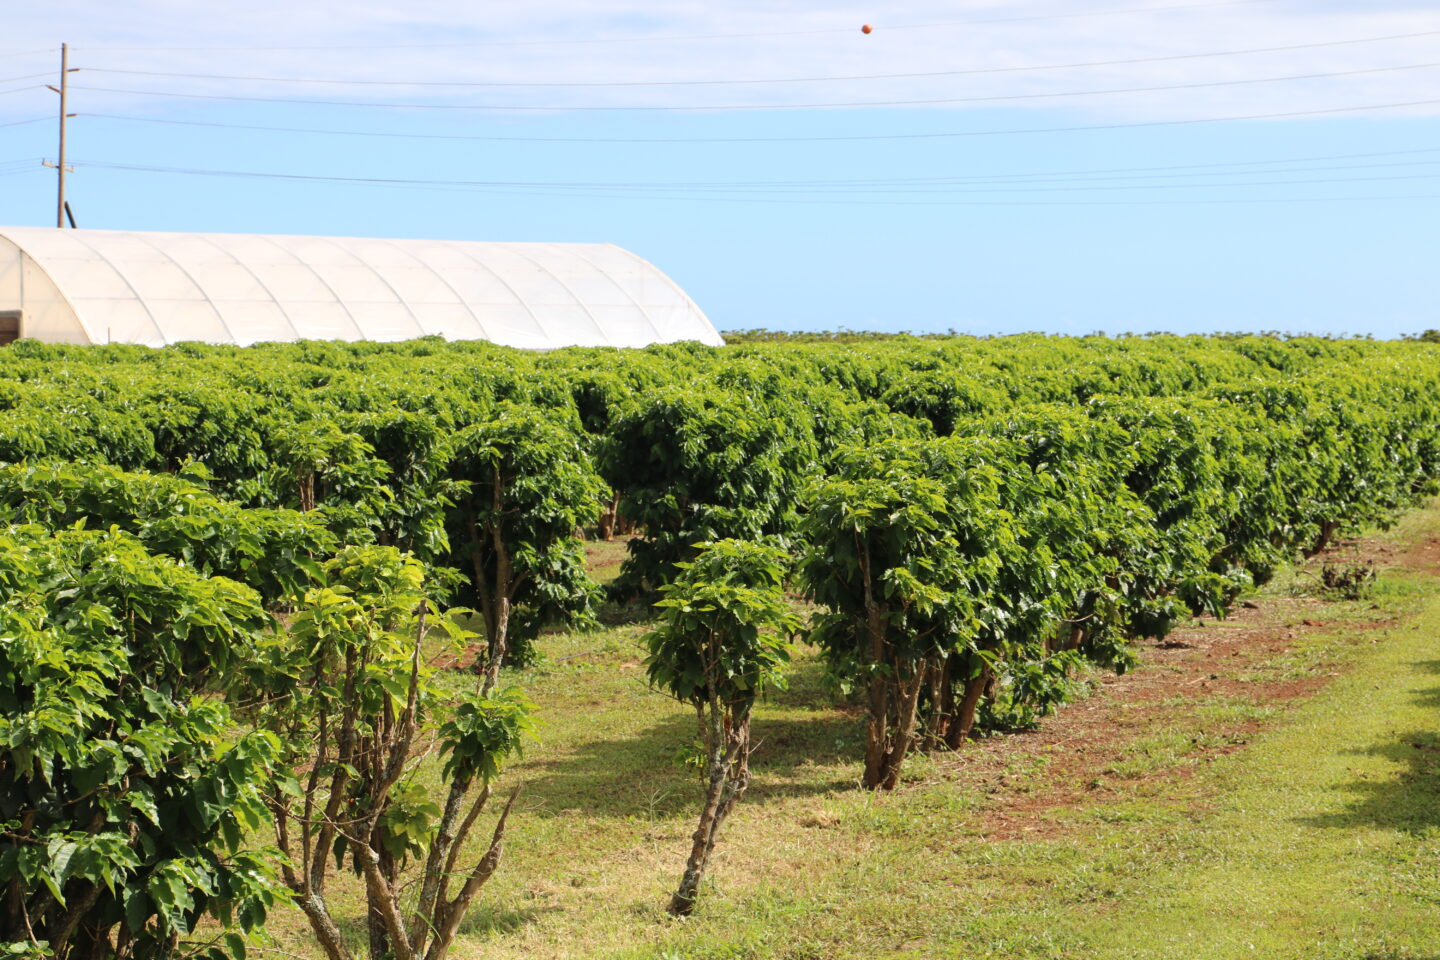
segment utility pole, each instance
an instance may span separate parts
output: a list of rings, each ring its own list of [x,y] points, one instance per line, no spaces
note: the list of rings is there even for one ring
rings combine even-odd
[[[58,163],[44,165],[56,167],[58,177],[56,219],[56,226],[63,229],[68,211],[65,195],[66,174],[69,169],[66,164],[66,135],[67,119],[76,115],[67,112],[68,104],[68,74],[77,70],[68,67],[68,44],[61,44],[61,66],[59,87],[46,84],[47,87],[58,94],[60,99],[59,124]]]

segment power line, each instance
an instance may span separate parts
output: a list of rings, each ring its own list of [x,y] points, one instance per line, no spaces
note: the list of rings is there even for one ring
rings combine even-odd
[[[1166,206],[1191,205],[1198,206],[1246,204],[1440,200],[1440,194],[1428,195],[1379,195],[1308,197],[1169,199],[1117,200],[1036,201],[1022,200],[962,201],[929,200],[925,201],[767,198],[743,197],[694,197],[680,198],[687,202],[740,203],[768,204],[912,207],[1075,207]],[[627,194],[623,195],[594,195],[586,199],[614,199],[629,202],[640,200],[675,201],[674,197]],[[530,196],[574,197],[564,194],[537,194]]]
[[[801,104],[651,105],[584,105],[564,106],[546,105],[448,104],[369,101],[336,101],[290,98],[275,98],[81,86],[74,89],[96,92],[188,99],[351,107],[444,110],[546,112],[638,112],[757,111],[910,106],[1016,101],[1199,89],[1358,76],[1436,68],[1440,62],[1425,63],[1354,70],[1184,84],[955,98],[805,103]]]
[[[121,46],[105,45],[83,48],[104,51],[241,51],[417,49],[505,46],[550,46],[748,39],[850,34],[856,32],[854,27],[804,30],[739,33],[598,38],[536,39],[473,41],[413,44],[309,45],[257,46],[247,45],[197,46]],[[1046,21],[1051,20],[1161,13],[1182,10],[1245,6],[1279,2],[1279,0],[1220,0],[1216,2],[1185,3],[1155,7],[1108,9],[1055,14],[986,18],[925,23],[882,25],[881,29],[888,31]]]
[[[42,164],[43,158],[27,158],[0,162],[0,175],[12,175],[39,171],[43,170]]]
[[[981,174],[902,178],[801,179],[797,180],[624,182],[608,181],[504,181],[385,180],[374,178],[317,177],[323,180],[405,183],[415,185],[454,185],[521,188],[692,190],[716,191],[729,190],[851,191],[868,188],[920,188],[1067,183],[1087,184],[1102,181],[1168,180],[1181,178],[1247,176],[1433,166],[1440,163],[1439,159],[1382,163],[1342,164],[1327,166],[1279,167],[1263,170],[1210,169],[1198,170],[1186,167],[1130,168],[1142,171],[1157,170],[1161,173],[1132,173],[1124,169],[1038,172],[1025,174]],[[223,176],[304,179],[308,176],[111,164],[97,161],[89,166],[130,169],[148,172],[169,172]],[[1257,161],[1243,161],[1195,166],[1210,167],[1295,163],[1322,157]],[[1379,155],[1400,155],[1418,153],[1440,153],[1440,148],[1389,152]],[[1212,187],[1218,184],[1162,184],[1158,186]],[[1132,188],[1155,189],[1155,185],[1141,185]]]
[[[1074,12],[1062,14],[1046,14],[977,19],[965,21],[952,21],[899,25],[881,25],[884,30],[909,29],[930,29],[938,27],[1017,23],[1120,15],[1149,14],[1194,9],[1241,6],[1278,2],[1278,0],[1230,0],[1227,2],[1192,3],[1144,8],[1132,8]]]
[[[913,201],[893,200],[805,199],[736,197],[697,197],[683,198],[688,202],[744,203],[810,205],[919,207],[1093,207],[1194,205],[1198,206],[1246,204],[1440,200],[1440,194],[1428,195],[1381,195],[1306,197],[1104,200],[1049,201],[1041,200],[946,201],[942,200]],[[676,198],[633,195],[595,196],[588,199],[651,200],[672,200]]]
[[[54,121],[54,116],[44,116],[15,121],[0,123],[0,128],[17,126],[35,123],[45,121]]]
[[[31,90],[36,90],[45,89],[45,85],[41,84],[32,85],[0,91],[0,95],[30,91]]]
[[[24,80],[42,78],[53,76],[53,71],[40,73],[1,79],[0,83],[5,83],[16,82]]]
[[[926,184],[994,181],[1019,183],[1034,182],[1083,182],[1111,179],[1154,179],[1320,171],[1434,165],[1440,160],[1430,160],[1384,163],[1347,164],[1324,167],[1283,167],[1267,170],[1240,170],[1223,168],[1266,166],[1317,162],[1440,153],[1440,147],[1403,150],[1217,162],[1194,164],[1030,172],[1022,173],[956,175],[903,178],[876,178],[776,180],[762,181],[687,181],[663,183],[570,183],[566,186],[641,187],[649,189],[676,188],[781,187],[847,187],[870,185]]]
[[[1337,160],[1366,159],[1440,153],[1440,146],[1388,151],[1371,151],[1367,152],[1215,162],[1209,163],[1051,171],[1043,171],[1028,173],[986,174],[968,175],[962,179],[1025,179],[1074,176],[1083,177],[1110,174],[1173,172],[1177,176],[1196,176],[1215,175],[1203,172],[1185,173],[1181,171],[1209,171],[1221,168],[1283,164],[1310,163]],[[958,179],[962,178],[927,177],[923,178],[891,178],[887,180],[773,181],[777,183],[804,183],[827,182],[837,184],[878,182],[926,182],[942,179]],[[158,118],[122,117],[99,114],[86,114],[93,119],[131,120],[171,124],[190,124],[190,121],[166,120]],[[286,130],[290,128],[242,127],[240,129],[270,130],[275,129]],[[1440,161],[1416,161],[1417,164],[1428,164]],[[396,136],[428,136],[422,134],[412,135],[397,134]],[[373,134],[356,133],[365,137]],[[195,122],[207,126],[216,125]]]
[[[701,196],[649,195],[630,193],[612,194],[592,193],[584,196],[590,199],[649,200],[696,202],[887,206],[948,207],[961,206],[1035,206],[1039,207],[1197,205],[1279,203],[1308,203],[1440,200],[1440,195],[1381,195],[1301,197],[1172,199],[1048,201],[1044,200],[935,200],[914,201],[886,199],[872,200],[842,198],[822,198],[804,199],[788,197]],[[477,190],[472,187],[446,187],[443,182],[372,180],[364,182],[382,186]],[[575,192],[557,192],[525,191],[526,196],[547,196],[576,199]],[[176,169],[131,167],[127,165],[112,165],[111,169],[133,169],[145,172],[184,172]],[[219,171],[201,172],[210,175],[227,175]],[[1248,184],[1230,184],[1221,186],[1244,186]],[[95,167],[103,164],[91,163],[85,165]],[[488,192],[501,192],[489,187]],[[1252,184],[1258,186],[1276,184]]]
[[[373,185],[498,189],[554,189],[577,190],[612,189],[663,189],[668,185],[649,183],[618,184],[515,181],[486,181],[338,176],[153,166],[95,161],[77,162],[76,166],[125,171],[217,177]],[[1432,179],[1440,178],[1440,173],[1402,175],[1229,182],[1216,184],[1110,185],[1091,185],[1075,187],[1013,186],[981,184],[956,184],[944,192],[971,193],[1004,192],[1062,192],[1111,190],[1206,189],[1237,187],[1306,185]]]
[[[1291,163],[1308,163],[1344,159],[1368,159],[1376,157],[1411,155],[1423,153],[1440,153],[1440,147],[1392,151],[1300,157],[1276,158],[1260,160],[1214,162],[1203,164],[1169,165],[1162,166],[1109,168],[1066,171],[1047,171],[1019,174],[974,175],[968,179],[995,179],[1010,178],[1021,179],[1076,176],[1085,177],[1093,175],[1164,172],[1174,171],[1173,176],[1196,176],[1215,175],[1205,171],[1226,167],[1261,166]],[[1363,164],[1350,167],[1387,166],[1391,164]],[[1436,163],[1440,161],[1414,161],[1416,165]],[[1261,171],[1219,171],[1220,173],[1241,172],[1265,172]],[[1339,169],[1335,168],[1302,168],[1307,169]]]
[[[878,142],[1082,132],[1326,116],[1440,105],[1440,99],[1420,100],[1330,108],[1210,117],[1050,127],[897,134],[867,134],[765,137],[664,137],[638,138],[604,137],[536,137],[489,135],[427,134],[271,126],[108,114],[85,113],[81,116],[99,119],[240,130],[403,139],[530,143],[647,144],[784,143]]]
[[[1262,170],[1224,170],[1125,175],[1065,175],[1061,174],[987,175],[968,175],[920,178],[886,178],[841,180],[743,181],[678,184],[636,184],[627,186],[651,189],[701,189],[714,190],[778,188],[815,191],[850,190],[870,187],[903,188],[922,193],[925,188],[952,186],[984,186],[998,184],[1084,184],[1114,181],[1164,180],[1245,175],[1275,175],[1285,173],[1305,173],[1435,166],[1440,160],[1299,167],[1278,167]],[[1162,184],[1158,186],[1201,187],[1214,184]],[[619,189],[627,184],[605,184]]]
[[[1196,59],[1296,51],[1440,36],[1440,30],[1414,33],[1289,45],[1149,57],[1039,65],[909,73],[743,79],[695,80],[541,82],[440,81],[331,79],[168,72],[87,67],[89,73],[192,79],[333,85],[485,88],[612,88],[781,84],[930,78],[998,74],[1170,62]]]

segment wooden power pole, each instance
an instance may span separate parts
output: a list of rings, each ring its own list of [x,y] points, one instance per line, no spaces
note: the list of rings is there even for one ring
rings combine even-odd
[[[68,44],[61,44],[61,66],[59,87],[46,84],[50,89],[58,94],[60,99],[58,156],[56,166],[58,179],[57,192],[56,223],[57,227],[64,227],[67,214],[67,207],[65,194],[67,166],[66,161],[66,136],[67,120],[75,115],[68,113],[68,74],[79,68],[68,68]]]

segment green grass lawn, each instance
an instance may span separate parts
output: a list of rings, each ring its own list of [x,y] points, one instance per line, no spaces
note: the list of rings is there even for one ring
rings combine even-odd
[[[900,791],[876,796],[857,788],[864,716],[834,703],[812,651],[799,651],[790,689],[771,695],[755,720],[754,782],[728,827],[695,918],[672,922],[661,909],[680,874],[697,810],[698,783],[685,762],[697,728],[693,713],[645,687],[638,625],[544,639],[544,663],[510,677],[537,701],[543,721],[540,740],[504,776],[502,785],[526,784],[502,868],[465,923],[455,956],[480,958],[1002,957],[1069,958],[1343,958],[1367,960],[1440,959],[1440,571],[1411,549],[1440,535],[1440,510],[1430,509],[1373,543],[1400,558],[1365,601],[1305,601],[1304,616],[1325,627],[1307,628],[1286,648],[1209,675],[1208,680],[1156,701],[1113,705],[1117,739],[1108,758],[1082,771],[1065,740],[1001,737],[956,756],[915,757]],[[1299,573],[1270,586],[1260,602],[1289,617],[1286,598],[1309,589]],[[279,923],[279,947],[313,956],[302,920],[292,915]],[[1324,682],[1305,699],[1266,699],[1274,684]],[[358,944],[358,890],[334,892],[348,906]],[[1045,724],[1063,732],[1084,704]]]

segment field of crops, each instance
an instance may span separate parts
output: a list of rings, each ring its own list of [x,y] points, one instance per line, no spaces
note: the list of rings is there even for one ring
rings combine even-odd
[[[1385,527],[1436,491],[1440,473],[1440,347],[1425,343],[1249,337],[1027,338],[739,338],[729,346],[523,353],[480,343],[294,344],[247,347],[47,347],[24,341],[0,353],[0,890],[0,940],[14,956],[242,958],[280,914],[299,910],[318,956],[438,960],[453,951],[492,876],[526,866],[503,856],[508,814],[523,817],[506,770],[542,716],[514,680],[547,659],[546,636],[643,620],[637,655],[649,684],[694,709],[695,725],[673,747],[697,773],[693,839],[673,850],[672,914],[705,913],[712,850],[754,779],[756,699],[785,685],[798,644],[824,668],[824,695],[865,715],[864,739],[847,748],[860,790],[903,791],[906,761],[964,749],[981,732],[1027,729],[1073,695],[1082,671],[1130,669],[1139,641],[1160,639],[1197,614],[1220,616],[1290,563],[1359,528]],[[601,587],[587,558],[619,537],[627,542],[619,573]]]

